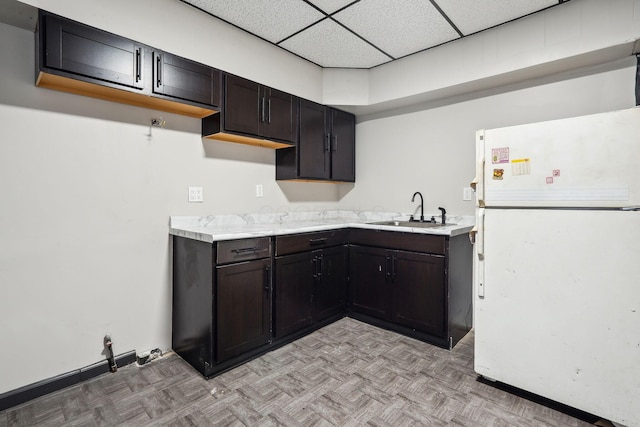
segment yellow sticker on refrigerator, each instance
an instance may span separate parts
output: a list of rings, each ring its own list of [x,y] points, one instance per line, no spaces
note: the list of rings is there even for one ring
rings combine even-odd
[[[522,159],[515,159],[511,160],[512,170],[512,176],[525,175],[530,175],[530,158],[524,158]]]

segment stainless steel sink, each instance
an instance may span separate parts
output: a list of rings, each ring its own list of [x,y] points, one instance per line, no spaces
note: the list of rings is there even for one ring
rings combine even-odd
[[[401,227],[424,228],[431,228],[447,226],[456,225],[448,223],[445,224],[428,222],[410,221],[405,220],[403,221],[389,220],[387,221],[371,222],[368,224],[379,225],[396,226]]]

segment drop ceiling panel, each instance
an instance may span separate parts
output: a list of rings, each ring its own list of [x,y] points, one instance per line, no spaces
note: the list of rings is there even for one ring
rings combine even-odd
[[[544,9],[558,4],[558,0],[444,0],[436,0],[438,5],[464,35],[468,35],[512,20]]]
[[[390,58],[332,20],[328,18],[298,34],[284,41],[280,46],[323,67],[369,68],[391,60]]]
[[[335,14],[334,18],[357,34],[393,57],[397,58],[441,44],[459,37],[457,33],[441,14],[429,1],[421,0],[363,0],[348,8]]]
[[[571,0],[296,0],[180,0],[323,67],[354,68],[370,68],[519,18]]]
[[[294,33],[322,19],[325,15],[313,7],[303,1],[297,0],[189,0],[185,2],[201,9],[206,12],[224,20],[273,43],[277,43]]]

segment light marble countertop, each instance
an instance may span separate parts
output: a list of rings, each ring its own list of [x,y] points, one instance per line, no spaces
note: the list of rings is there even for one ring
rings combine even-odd
[[[278,213],[231,215],[212,215],[203,217],[189,216],[171,216],[169,234],[212,243],[216,241],[272,236],[347,228],[357,228],[417,233],[437,235],[455,236],[469,232],[474,225],[475,218],[471,216],[446,216],[448,225],[430,228],[389,225],[371,224],[372,222],[387,221],[406,221],[410,216],[402,213],[378,212],[361,212],[340,210],[340,211],[295,212]],[[436,220],[440,219],[437,214]]]

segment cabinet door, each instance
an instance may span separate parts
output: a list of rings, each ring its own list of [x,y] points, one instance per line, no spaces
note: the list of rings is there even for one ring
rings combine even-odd
[[[260,87],[257,83],[235,76],[226,74],[225,79],[224,122],[224,129],[226,130],[255,135],[260,135],[260,129],[262,108],[260,104]]]
[[[322,250],[315,258],[315,271],[316,285],[314,295],[314,321],[320,321],[345,311],[346,289],[347,257],[347,251],[346,246],[340,246]]]
[[[299,122],[300,124],[298,146],[299,176],[303,178],[329,179],[331,170],[330,136],[326,124],[327,107],[305,100],[300,100]]]
[[[218,107],[220,100],[220,71],[210,67],[164,52],[157,52],[153,53],[153,92],[185,100]]]
[[[382,319],[387,319],[388,315],[387,280],[388,263],[392,260],[385,249],[357,246],[351,246],[350,251],[350,280],[351,300],[352,310]]]
[[[280,338],[313,324],[313,304],[312,300],[314,283],[314,256],[310,253],[299,254],[277,257],[275,261],[275,284],[274,288],[275,308],[274,318],[275,322],[275,337]]]
[[[44,66],[99,80],[117,85],[142,89],[143,47],[131,40],[60,18],[48,15],[44,15],[41,22],[44,23],[44,49],[42,60]]]
[[[267,138],[289,142],[295,144],[297,140],[297,133],[298,111],[297,98],[290,94],[263,86],[261,104],[262,111],[261,118],[261,135]]]
[[[444,256],[398,251],[393,251],[392,270],[391,302],[390,321],[438,336],[445,336],[445,293]]]
[[[336,181],[355,182],[355,116],[339,110],[331,109],[331,179]]]
[[[215,296],[216,312],[217,349],[216,351],[218,363],[270,342],[270,331],[271,312],[269,259],[258,260],[216,267],[216,288],[217,292]]]

